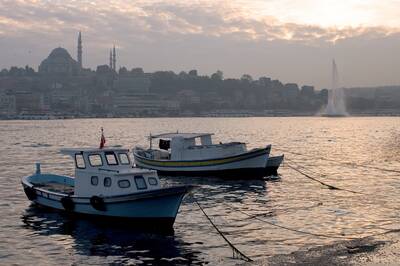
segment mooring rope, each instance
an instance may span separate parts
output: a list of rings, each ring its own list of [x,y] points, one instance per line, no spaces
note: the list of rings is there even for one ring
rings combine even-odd
[[[252,215],[246,212],[232,206],[224,202],[218,202],[230,209],[237,212],[241,213],[245,215],[250,219],[254,219],[274,227],[301,234],[306,235],[313,236],[321,238],[335,239],[346,240],[355,240],[359,239],[379,236],[391,233],[396,233],[400,232],[400,228],[392,229],[381,228],[386,230],[385,231],[378,233],[371,234],[366,236],[358,237],[342,235],[337,235],[317,233],[302,230],[275,223],[259,218],[258,215]],[[198,201],[193,197],[193,199],[207,219],[218,233],[227,243],[231,248],[233,252],[233,257],[234,257],[250,262],[253,260],[244,254],[233,245],[218,228],[207,214]]]
[[[357,163],[353,162],[342,162],[337,160],[331,159],[325,157],[319,156],[313,156],[314,159],[318,159],[327,161],[332,162],[337,164],[342,165],[349,167],[354,166],[371,169],[377,170],[394,173],[400,173],[400,170],[390,169],[373,166],[362,164]],[[279,151],[292,154],[301,156],[310,157],[310,155],[305,154],[297,152],[290,151],[285,149],[277,148],[274,147],[274,149]]]
[[[328,238],[347,239],[356,239],[358,238],[348,237],[343,235],[341,236],[325,234],[322,234],[305,231],[281,225],[271,222],[265,220],[253,215],[247,213],[239,209],[233,207],[225,203],[221,203],[224,205],[233,210],[241,213],[247,216],[251,219],[254,219],[270,225],[279,228],[298,233],[319,237]]]
[[[248,262],[250,262],[254,261],[243,253],[230,242],[225,236],[218,228],[204,210],[199,203],[193,196],[193,200],[195,201],[197,205],[200,209],[207,219],[218,233],[225,241],[230,247],[232,249],[234,258],[238,258],[242,260],[244,260]]]
[[[391,233],[400,232],[400,229],[389,229],[383,232],[372,234],[362,237],[353,237],[342,235],[341,236],[337,235],[323,234],[310,232],[297,229],[281,225],[271,222],[265,220],[253,215],[247,213],[237,208],[231,206],[225,203],[221,203],[232,210],[239,212],[249,217],[249,219],[254,219],[272,226],[275,227],[294,232],[306,235],[314,236],[318,237],[335,239],[350,240],[354,240],[362,238],[374,237]]]
[[[318,207],[322,205],[323,204],[319,202],[319,203],[314,204],[309,206],[299,207],[291,207],[284,209],[274,209],[273,211],[263,212],[252,215],[252,216],[256,217],[265,216],[269,216],[274,214],[275,215],[280,213],[281,212],[288,213],[288,211],[295,210],[305,210],[312,209]]]
[[[313,177],[294,167],[288,164],[285,165],[285,166],[297,172],[310,179],[323,185],[328,187],[330,189],[335,190],[339,190],[361,195],[366,196],[368,196],[368,194],[359,191],[355,191],[347,189],[337,187],[323,182],[314,177]],[[400,203],[397,201],[381,199],[374,198],[374,203],[371,205],[377,205],[387,209],[398,211],[400,209],[396,208],[387,206],[388,202],[390,201],[391,203],[395,202],[396,203]],[[289,162],[291,160],[285,159]],[[299,168],[303,168],[298,166],[297,166]]]
[[[286,164],[286,167],[288,167],[293,170],[308,178],[309,179],[314,181],[332,190],[340,190],[345,191],[356,194],[363,194],[362,192],[356,191],[338,187],[324,182],[304,172],[299,169],[295,167],[290,165],[291,164]],[[290,160],[286,158],[286,161],[292,162],[294,162]]]

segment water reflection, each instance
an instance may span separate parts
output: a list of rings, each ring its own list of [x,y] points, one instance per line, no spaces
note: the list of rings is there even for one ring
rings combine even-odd
[[[98,144],[98,129],[102,126],[106,128],[110,145],[119,144],[125,147],[148,145],[143,132],[164,132],[166,127],[191,132],[216,132],[217,141],[240,140],[249,144],[249,148],[258,147],[272,142],[273,152],[280,153],[279,149],[304,154],[304,156],[288,153],[286,158],[303,167],[311,175],[335,186],[363,192],[362,195],[324,189],[284,165],[279,171],[283,178],[278,182],[210,179],[204,178],[161,178],[165,184],[173,182],[199,185],[194,195],[214,221],[226,235],[240,250],[253,259],[262,259],[271,254],[282,254],[316,246],[334,243],[335,239],[317,238],[273,227],[252,217],[318,234],[345,234],[349,236],[364,236],[381,232],[384,227],[395,225],[398,217],[398,191],[400,184],[397,173],[370,168],[361,168],[347,163],[352,162],[377,168],[400,169],[400,135],[398,130],[399,118],[349,118],[341,120],[317,118],[217,118],[113,119],[101,119],[50,121],[0,121],[1,144],[5,152],[1,153],[0,204],[2,215],[0,219],[0,264],[56,264],[61,260],[67,264],[110,264],[117,262],[137,264],[141,262],[150,263],[156,260],[160,265],[169,260],[169,264],[209,263],[213,265],[241,263],[231,259],[232,253],[223,240],[213,229],[190,197],[185,199],[178,214],[173,236],[104,227],[90,221],[75,221],[56,213],[27,208],[27,200],[21,189],[20,178],[34,171],[34,161],[41,160],[45,172],[73,175],[73,169],[68,158],[59,158],[58,153],[59,147],[89,147]],[[324,158],[340,162],[336,164],[318,158]]]
[[[198,201],[206,202],[212,200],[209,204],[213,204],[217,203],[216,200],[220,199],[227,202],[233,202],[240,203],[248,197],[255,198],[267,198],[267,182],[264,180],[232,180],[214,177],[184,177],[162,176],[161,181],[166,185],[177,185],[182,184],[189,185],[195,185],[196,187],[192,194]],[[188,197],[187,201],[192,202],[193,197]]]
[[[118,259],[113,263],[135,263],[173,265],[203,264],[198,256],[200,253],[191,249],[190,243],[186,243],[178,237],[174,236],[174,231],[142,231],[142,229],[132,228],[128,224],[116,223],[107,223],[96,220],[86,218],[70,216],[63,213],[39,207],[33,204],[25,210],[21,217],[23,223],[23,227],[32,231],[39,235],[52,236],[68,236],[74,241],[72,246],[77,254],[89,256],[105,257],[114,256]],[[61,237],[60,241],[66,239]]]

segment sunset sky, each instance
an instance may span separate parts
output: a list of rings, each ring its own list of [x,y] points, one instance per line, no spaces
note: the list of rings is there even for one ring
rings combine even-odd
[[[349,0],[345,1],[323,0],[283,0],[177,1],[79,0],[75,1],[61,0],[0,0],[0,69],[13,65],[24,66],[28,64],[36,68],[54,47],[63,46],[76,58],[76,40],[78,31],[82,30],[84,50],[84,65],[91,68],[108,62],[109,48],[115,43],[118,50],[118,66],[143,67],[145,71],[166,70],[176,71],[198,69],[200,74],[211,74],[220,68],[226,77],[239,77],[246,72],[254,77],[267,76],[286,82],[314,85],[318,88],[330,87],[331,61],[335,57],[338,66],[341,86],[400,85],[400,0]]]

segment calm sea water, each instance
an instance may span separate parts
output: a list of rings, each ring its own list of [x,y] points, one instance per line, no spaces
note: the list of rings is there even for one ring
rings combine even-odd
[[[218,179],[186,178],[163,179],[163,183],[192,183],[200,185],[194,195],[221,230],[242,252],[255,260],[276,254],[283,254],[302,249],[333,243],[339,239],[305,235],[274,227],[254,218],[249,218],[243,212],[265,221],[318,234],[359,237],[382,232],[388,228],[396,228],[399,204],[398,193],[400,186],[399,174],[345,164],[350,162],[391,169],[400,169],[400,118],[196,118],[108,119],[38,121],[0,121],[0,265],[19,264],[128,264],[234,264],[242,262],[232,258],[232,251],[210,225],[190,197],[185,199],[178,214],[173,235],[167,235],[132,231],[110,224],[106,226],[87,220],[74,220],[59,213],[40,209],[29,203],[20,186],[20,178],[33,172],[35,162],[42,161],[42,171],[73,175],[73,169],[69,158],[58,155],[58,150],[63,147],[98,146],[100,127],[104,127],[108,145],[122,145],[130,148],[137,144],[148,145],[145,135],[167,131],[214,132],[216,141],[245,141],[250,148],[270,144],[274,147],[303,154],[299,155],[286,153],[286,165],[280,169],[281,180],[273,182],[260,180],[250,181],[226,181]],[[304,171],[330,184],[365,193],[358,194],[326,189],[286,166],[302,166]],[[341,162],[337,163],[319,159],[322,157]],[[273,153],[278,154],[282,153],[274,148]]]

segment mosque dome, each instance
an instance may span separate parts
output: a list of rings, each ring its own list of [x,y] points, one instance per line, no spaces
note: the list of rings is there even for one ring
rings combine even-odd
[[[49,58],[59,58],[68,59],[72,59],[72,58],[66,49],[62,48],[63,47],[59,47],[52,50],[52,51],[49,56]]]
[[[79,70],[78,62],[73,59],[66,49],[59,47],[52,50],[48,57],[42,61],[39,67],[39,72],[46,74],[66,74],[70,75],[77,74]]]

